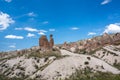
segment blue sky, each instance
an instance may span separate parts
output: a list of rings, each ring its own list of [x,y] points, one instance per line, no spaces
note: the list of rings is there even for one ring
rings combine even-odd
[[[77,41],[83,39],[91,38],[91,37],[103,34],[104,32],[109,33],[113,33],[120,32],[120,0],[28,0],[0,0],[0,51],[4,51],[20,49],[29,48],[33,46],[37,46],[38,44],[38,40],[41,35],[47,35],[49,39],[49,34],[53,34],[54,39],[56,44],[59,44],[65,42],[65,41],[70,42]]]

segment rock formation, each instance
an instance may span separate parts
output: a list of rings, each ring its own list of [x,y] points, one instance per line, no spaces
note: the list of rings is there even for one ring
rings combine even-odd
[[[42,35],[39,40],[39,45],[41,49],[49,49],[49,43],[47,37],[44,35]]]
[[[54,45],[54,41],[52,33],[50,36],[50,40],[49,44],[50,48],[53,48]]]
[[[120,43],[120,33],[115,33],[117,34],[113,35],[113,44],[115,44]]]
[[[120,44],[120,33],[113,34],[109,34],[105,33],[101,36],[98,36],[91,39],[83,40],[85,41],[80,41],[79,43],[75,42],[65,44],[67,43],[64,43],[62,47],[65,49],[69,50],[70,48],[75,47],[77,49],[78,47],[79,50],[84,49],[89,52],[89,51],[97,49],[104,46],[111,45],[115,45]]]
[[[112,44],[113,41],[112,40],[111,36],[109,34],[105,33],[104,33],[101,39],[102,46],[103,45]]]
[[[39,43],[40,49],[44,50],[48,49],[52,49],[54,45],[54,40],[52,36],[54,35],[50,35],[50,42],[48,42],[48,40],[46,36],[47,35],[42,35],[39,39]]]

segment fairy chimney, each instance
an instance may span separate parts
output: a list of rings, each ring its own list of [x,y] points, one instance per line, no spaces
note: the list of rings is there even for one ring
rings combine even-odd
[[[53,48],[54,45],[54,41],[52,33],[50,36],[50,40],[49,44],[50,48]]]
[[[42,50],[51,49],[53,48],[54,44],[54,42],[53,35],[50,35],[50,41],[48,43],[48,40],[46,36],[44,35],[42,35],[39,39],[39,45]]]
[[[49,43],[47,37],[44,35],[42,35],[39,40],[39,45],[41,49],[48,49],[49,47]]]

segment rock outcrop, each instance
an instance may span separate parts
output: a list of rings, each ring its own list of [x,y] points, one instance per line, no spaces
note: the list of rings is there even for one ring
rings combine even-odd
[[[112,44],[113,43],[112,39],[110,35],[106,33],[104,33],[101,39],[102,46],[103,45]]]
[[[101,47],[109,45],[113,45],[120,44],[120,33],[113,34],[109,34],[105,33],[101,36],[95,37],[91,39],[88,39],[83,41],[68,43],[64,43],[62,47],[63,48],[69,50],[73,47],[80,50],[82,49],[83,50],[84,49],[89,52],[89,51],[94,50]]]
[[[54,35],[50,35],[50,43],[48,40],[46,36],[47,35],[42,35],[39,39],[39,43],[40,49],[44,50],[51,49],[53,48],[54,44],[54,40],[52,36]]]
[[[117,34],[113,35],[113,43],[116,44],[120,43],[120,33],[115,33]]]
[[[39,45],[41,49],[49,49],[49,43],[47,37],[44,35],[42,35],[39,40]]]
[[[50,35],[50,40],[49,45],[51,49],[54,45],[54,42],[53,35]]]

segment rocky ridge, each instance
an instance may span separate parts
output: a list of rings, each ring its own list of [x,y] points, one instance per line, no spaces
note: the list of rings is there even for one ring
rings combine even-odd
[[[64,80],[72,75],[78,70],[84,71],[87,68],[91,69],[92,72],[95,73],[99,71],[102,72],[108,72],[116,75],[116,74],[120,75],[120,47],[118,33],[116,38],[116,34],[109,35],[107,34],[102,35],[104,36],[95,37],[91,39],[70,43],[64,43],[63,45],[57,46],[53,46],[52,44],[53,48],[51,49],[43,50],[39,47],[41,46],[35,46],[29,49],[19,50],[18,51],[2,52],[0,54],[0,75],[3,75],[11,79],[18,78],[23,78],[20,80],[32,80],[30,79],[37,80]],[[101,45],[93,45],[93,43],[96,44],[101,41],[102,42],[104,42],[99,44]],[[111,36],[114,36],[115,43],[112,38],[111,38]],[[92,46],[88,47],[88,45],[91,45],[92,43]],[[51,40],[50,42],[53,44]],[[107,36],[109,37],[104,37]]]
[[[109,34],[105,33],[103,35],[95,37],[85,40],[83,40],[75,42],[68,43],[66,42],[62,45],[60,46],[63,48],[70,51],[74,52],[78,52],[79,50],[79,52],[83,50],[86,50],[84,51],[89,52],[97,49],[101,47],[103,47],[109,45],[116,45],[120,44],[120,33],[113,34]]]

